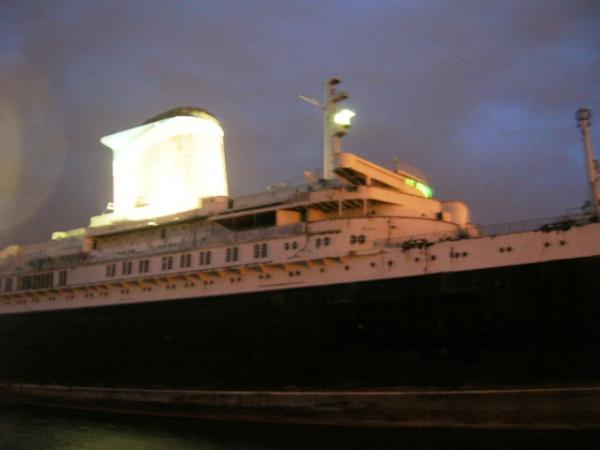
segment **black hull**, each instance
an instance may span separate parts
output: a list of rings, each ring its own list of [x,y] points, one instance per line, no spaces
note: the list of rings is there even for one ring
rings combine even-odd
[[[0,382],[48,385],[214,389],[291,389],[298,388],[355,389],[359,388],[493,386],[555,384],[591,384],[600,382],[600,257],[490,269],[228,296],[0,316]]]

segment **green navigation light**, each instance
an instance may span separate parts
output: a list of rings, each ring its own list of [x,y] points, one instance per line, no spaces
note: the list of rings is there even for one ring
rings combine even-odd
[[[425,198],[431,198],[433,197],[433,193],[432,189],[428,186],[422,183],[410,178],[405,178],[405,184],[416,189],[422,193]]]

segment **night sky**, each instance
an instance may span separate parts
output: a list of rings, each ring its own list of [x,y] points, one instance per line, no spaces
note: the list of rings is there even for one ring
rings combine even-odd
[[[111,151],[100,144],[100,137],[141,124],[144,120],[177,106],[197,106],[212,112],[223,124],[230,191],[234,196],[256,192],[275,182],[301,182],[303,171],[320,169],[322,158],[321,115],[317,108],[298,99],[298,94],[322,98],[323,84],[330,76],[340,77],[351,98],[345,104],[358,112],[343,148],[381,164],[391,164],[394,156],[425,173],[438,198],[463,200],[471,206],[475,223],[488,224],[554,216],[581,208],[588,195],[581,138],[573,115],[580,106],[593,110],[592,138],[600,158],[600,0],[413,1],[280,1],[162,1],[104,0],[100,1],[2,0],[0,4],[0,246],[46,240],[52,231],[87,226],[89,217],[101,213],[112,198]]]

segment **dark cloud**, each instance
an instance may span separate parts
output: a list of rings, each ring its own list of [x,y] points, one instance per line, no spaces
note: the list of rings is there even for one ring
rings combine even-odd
[[[600,4],[596,1],[459,1],[455,2],[265,1],[111,1],[93,2],[22,0],[0,4],[0,91],[3,134],[2,165],[7,168],[9,158],[22,161],[20,169],[2,173],[2,244],[42,240],[50,230],[85,226],[87,217],[99,213],[111,198],[111,154],[98,143],[99,137],[140,123],[155,114],[179,105],[197,105],[211,111],[224,123],[230,187],[236,195],[258,190],[273,182],[299,178],[303,170],[321,166],[320,116],[317,109],[298,100],[297,93],[320,97],[323,83],[331,75],[342,77],[358,115],[353,130],[345,142],[346,148],[379,162],[390,162],[394,155],[426,172],[439,197],[461,199],[471,204],[476,221],[489,223],[560,214],[583,203],[587,195],[579,134],[572,115],[578,107],[585,105],[600,113],[600,36]]]

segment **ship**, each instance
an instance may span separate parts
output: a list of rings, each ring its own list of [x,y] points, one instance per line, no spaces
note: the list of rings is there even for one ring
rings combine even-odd
[[[338,78],[326,82],[324,101],[303,97],[321,108],[324,116],[323,174],[307,174],[304,185],[273,184],[264,192],[232,198],[228,194],[222,128],[213,114],[196,107],[177,108],[101,140],[113,151],[114,200],[106,212],[92,218],[88,227],[55,233],[47,243],[9,246],[0,253],[0,400],[121,413],[166,415],[209,419],[370,426],[575,428],[600,426],[600,188],[589,135],[590,110],[576,112],[587,158],[591,197],[585,210],[546,221],[532,221],[515,227],[479,227],[471,222],[469,208],[463,202],[437,200],[424,176],[401,165],[386,169],[340,147],[353,113],[338,106],[349,94],[337,90]]]

